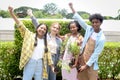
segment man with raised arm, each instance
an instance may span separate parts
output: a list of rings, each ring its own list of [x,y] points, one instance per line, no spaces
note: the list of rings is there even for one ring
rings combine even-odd
[[[104,48],[105,38],[104,34],[100,27],[103,21],[103,17],[99,14],[94,14],[89,17],[89,21],[91,22],[91,25],[89,25],[86,23],[85,22],[82,18],[75,10],[73,7],[72,3],[69,3],[69,6],[74,14],[73,18],[78,21],[78,22],[85,31],[84,39],[82,45],[81,52],[79,56],[79,65],[81,65],[80,69],[79,67],[79,72],[77,76],[78,78],[78,80],[97,80],[98,76],[98,68],[99,70],[98,64],[98,60],[99,56],[103,49]]]

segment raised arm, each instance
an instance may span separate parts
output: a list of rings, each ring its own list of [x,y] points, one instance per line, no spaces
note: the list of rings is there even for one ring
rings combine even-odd
[[[33,14],[31,9],[29,9],[28,8],[27,13],[30,17],[35,28],[39,25],[39,24],[36,18]]]
[[[13,11],[13,9],[10,5],[8,8],[10,14],[16,23],[17,24],[21,23],[20,22],[16,16]]]
[[[73,15],[74,20],[78,21],[78,22],[84,30],[86,30],[88,26],[87,24],[83,19],[75,10],[73,7],[73,4],[71,3],[69,3],[69,6],[72,11],[74,15],[74,17]]]
[[[16,23],[18,28],[20,32],[22,37],[24,37],[26,31],[30,33],[30,32],[20,20],[18,20],[18,19],[15,14],[14,15],[13,9],[10,5],[8,8],[10,14]]]
[[[73,8],[73,4],[71,3],[69,3],[69,6],[73,13],[76,13],[75,9]]]

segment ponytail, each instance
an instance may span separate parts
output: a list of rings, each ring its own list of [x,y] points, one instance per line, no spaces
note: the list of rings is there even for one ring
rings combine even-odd
[[[36,48],[37,44],[37,37],[38,33],[36,33],[35,37],[35,41],[34,45]]]
[[[47,35],[46,33],[44,39],[45,50],[44,50],[46,54],[48,52],[47,41]]]

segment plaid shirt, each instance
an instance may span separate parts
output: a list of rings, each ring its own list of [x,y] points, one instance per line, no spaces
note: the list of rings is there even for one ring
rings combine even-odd
[[[33,53],[34,47],[35,38],[35,34],[34,33],[29,31],[21,21],[18,25],[18,28],[20,32],[22,37],[23,37],[23,42],[21,54],[19,68],[20,70],[24,67],[31,57]],[[47,71],[47,66],[46,68],[47,65],[47,61],[49,65],[53,64],[51,56],[51,53],[47,52],[49,53],[44,53],[43,60],[43,78],[48,78]]]

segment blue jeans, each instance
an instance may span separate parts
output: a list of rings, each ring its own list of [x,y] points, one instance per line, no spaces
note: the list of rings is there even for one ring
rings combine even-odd
[[[47,69],[48,73],[48,80],[56,80],[56,74],[52,72],[54,71],[51,70],[51,67],[48,65]],[[52,59],[55,67],[56,64],[57,66],[58,58],[58,54],[54,54],[53,56],[52,54]]]
[[[42,59],[36,60],[32,59],[31,58],[25,66],[23,72],[23,80],[32,80],[33,76],[34,78],[34,80],[43,80],[42,77],[43,68],[42,70],[43,66]]]

